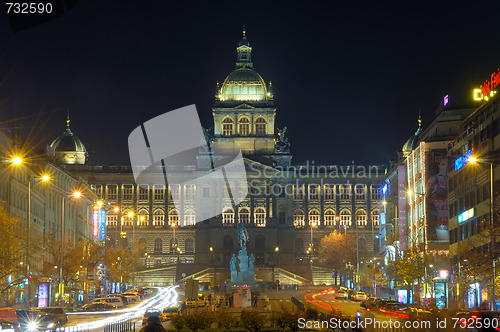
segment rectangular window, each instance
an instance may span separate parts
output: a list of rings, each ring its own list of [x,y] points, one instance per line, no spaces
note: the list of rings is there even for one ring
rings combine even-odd
[[[170,188],[171,198],[174,200],[180,200],[180,185],[171,185]]]
[[[188,184],[190,185],[185,185],[185,189],[184,187],[185,193],[185,200],[189,200],[190,201],[194,200],[195,194],[195,185],[193,184]]]
[[[294,199],[298,200],[302,200],[304,197],[304,189],[303,185],[293,185]]]
[[[319,194],[318,185],[312,184],[314,185],[309,185],[309,199],[312,200],[318,200],[319,198]]]
[[[148,194],[149,194],[149,190],[148,188],[144,188],[140,187],[138,188],[139,194],[139,200],[147,200],[149,199]]]
[[[162,185],[155,185],[154,188],[154,199],[157,200],[164,200],[164,186]]]
[[[364,200],[366,199],[365,194],[365,186],[363,185],[359,185],[359,184],[355,186],[356,190],[356,200]]]
[[[340,185],[340,199],[345,200],[351,199],[350,198],[350,186],[345,184],[341,184],[343,185]]]
[[[133,186],[131,185],[124,185],[123,188],[123,200],[133,200]]]
[[[116,215],[106,215],[106,222],[107,226],[117,226],[118,216]]]
[[[102,197],[102,185],[95,185],[94,187],[94,191],[98,197]]]
[[[334,200],[335,198],[335,186],[332,184],[325,184],[324,187],[324,191],[325,199],[328,200]]]
[[[371,199],[374,200],[380,200],[381,196],[381,186],[379,185],[372,185],[371,190]]]
[[[280,212],[279,215],[279,224],[285,224],[286,222],[286,216],[285,212]]]
[[[117,200],[117,196],[118,190],[117,185],[108,185],[107,188],[107,199],[110,200]]]

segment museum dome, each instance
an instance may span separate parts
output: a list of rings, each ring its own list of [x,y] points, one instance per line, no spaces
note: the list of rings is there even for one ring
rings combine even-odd
[[[417,130],[406,142],[403,146],[402,151],[404,156],[408,156],[412,151],[418,147],[419,142],[419,138],[421,131],[421,116],[419,115],[418,123],[419,125]]]
[[[85,164],[86,158],[88,154],[86,149],[84,145],[80,139],[74,135],[69,126],[70,121],[68,114],[67,123],[67,127],[63,134],[56,138],[50,145],[50,150],[54,153],[55,159],[59,162],[63,164]]]

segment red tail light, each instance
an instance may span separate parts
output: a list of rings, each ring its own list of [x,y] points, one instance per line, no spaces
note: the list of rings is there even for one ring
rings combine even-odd
[[[372,310],[369,308],[366,309],[368,312]]]
[[[471,318],[476,319],[479,317],[476,315],[472,315]]]

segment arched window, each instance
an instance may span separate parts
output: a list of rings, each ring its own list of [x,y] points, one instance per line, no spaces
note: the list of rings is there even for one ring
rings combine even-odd
[[[185,251],[190,253],[194,252],[194,240],[191,238],[187,238],[185,241]]]
[[[298,254],[302,254],[304,251],[304,246],[303,239],[301,238],[296,238],[295,241],[295,253]]]
[[[372,222],[374,226],[379,226],[380,222],[379,219],[380,217],[379,210],[373,210],[372,213]]]
[[[170,211],[169,216],[169,226],[173,227],[177,227],[179,224],[179,214],[177,210],[175,209],[174,209]]]
[[[319,226],[320,218],[319,212],[316,210],[311,210],[309,213],[309,226],[310,226],[314,227]]]
[[[154,252],[162,252],[162,240],[160,238],[156,238],[154,241]]]
[[[233,121],[231,118],[227,117],[222,121],[222,135],[225,136],[232,136],[233,130]]]
[[[255,225],[259,227],[265,227],[266,223],[266,213],[264,209],[262,208],[257,208],[255,211]]]
[[[232,209],[226,209],[223,213],[223,225],[226,226],[230,226],[234,224],[234,210]]]
[[[134,215],[132,211],[125,210],[123,214],[122,220],[123,222],[123,226],[131,226],[133,225]]]
[[[245,224],[249,224],[250,222],[250,213],[248,209],[246,208],[241,208],[239,211],[239,222]]]
[[[185,212],[184,219],[184,226],[194,226],[195,224],[195,214],[193,210],[189,209]]]
[[[350,226],[351,224],[351,215],[350,211],[346,210],[342,210],[340,214],[340,225],[345,225]]]
[[[356,221],[358,226],[366,226],[367,224],[367,217],[365,211],[361,209],[360,209],[356,211]]]
[[[336,225],[335,220],[335,214],[333,210],[329,209],[325,212],[325,225],[328,226],[334,226]]]
[[[154,217],[153,224],[156,226],[163,226],[164,224],[164,212],[161,210],[156,210],[154,213]]]
[[[170,241],[170,252],[172,253],[177,252],[178,245],[178,241],[177,238],[172,238]]]
[[[261,117],[260,117],[256,119],[255,124],[255,132],[256,136],[266,136],[267,132],[267,125],[265,119]]]
[[[250,122],[248,118],[244,117],[243,117],[239,119],[239,135],[242,136],[248,136],[250,133]]]
[[[138,225],[141,226],[147,226],[148,224],[148,212],[145,210],[141,210],[138,215]]]
[[[304,227],[305,223],[304,222],[304,212],[301,210],[295,210],[293,218],[294,218],[294,226],[297,227]]]

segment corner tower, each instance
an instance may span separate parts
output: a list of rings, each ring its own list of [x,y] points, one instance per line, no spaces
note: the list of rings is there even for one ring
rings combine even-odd
[[[246,31],[243,29],[243,35],[238,45],[236,67],[226,78],[221,86],[217,85],[217,92],[213,109],[214,123],[214,140],[221,152],[233,153],[241,149],[243,155],[247,157],[251,156],[268,158],[271,164],[285,166],[290,165],[289,145],[288,141],[284,136],[284,130],[279,132],[281,136],[276,138],[275,122],[276,110],[274,103],[271,83],[267,84],[261,76],[253,68],[253,63],[251,59],[251,53],[252,49],[246,37]]]

